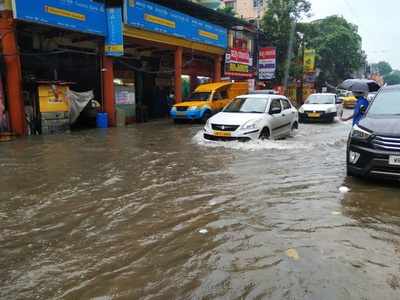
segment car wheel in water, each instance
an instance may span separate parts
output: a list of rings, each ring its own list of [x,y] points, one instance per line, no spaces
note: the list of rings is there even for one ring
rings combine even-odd
[[[210,111],[205,111],[207,112],[204,112],[202,119],[201,117],[201,122],[204,123],[208,122],[207,121],[212,115]]]
[[[260,134],[259,139],[262,140],[268,140],[270,137],[270,132],[268,128],[263,128],[263,129]]]

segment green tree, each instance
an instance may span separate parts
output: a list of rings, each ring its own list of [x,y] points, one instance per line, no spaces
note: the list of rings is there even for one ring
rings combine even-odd
[[[377,70],[380,74],[380,75],[384,76],[389,75],[391,74],[393,70],[391,66],[388,62],[382,61],[380,62],[372,65],[372,70]]]
[[[271,45],[277,48],[277,71],[276,76],[277,81],[281,82],[284,76],[285,67],[288,56],[289,43],[292,39],[295,56],[299,45],[298,40],[294,34],[296,29],[295,24],[310,12],[311,8],[311,3],[307,0],[268,0],[267,5],[268,9],[262,21],[262,28],[266,35]],[[296,65],[299,62],[294,59],[292,62],[290,75],[294,76],[298,75],[299,69]]]
[[[358,27],[350,23],[342,17],[338,16],[332,16],[309,23],[300,24],[298,29],[305,33],[305,42],[307,47],[316,49],[317,57],[317,66],[321,71],[317,81],[319,86],[325,85],[325,81],[335,86],[343,80],[352,77],[366,62],[366,58],[365,54],[362,50],[362,41],[358,31]]]
[[[389,85],[395,85],[400,84],[400,71],[396,70],[394,70],[394,71],[389,74],[388,73],[385,77],[384,75],[385,84],[386,83]]]
[[[218,8],[217,11],[221,13],[235,17],[236,15],[236,13],[233,7],[227,6],[226,6],[222,8]]]

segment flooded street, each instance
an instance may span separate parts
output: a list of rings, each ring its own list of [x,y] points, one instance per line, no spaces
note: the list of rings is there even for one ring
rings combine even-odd
[[[199,125],[172,125],[169,120],[104,131],[92,130],[63,135],[25,139],[0,144],[0,299],[310,299],[400,299],[400,199],[399,186],[345,178],[345,150],[350,123],[337,122],[331,125],[315,124],[302,125],[296,136],[287,140],[243,143],[220,143],[203,141]]]

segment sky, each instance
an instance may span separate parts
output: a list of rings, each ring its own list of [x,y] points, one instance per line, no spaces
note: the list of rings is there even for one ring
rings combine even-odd
[[[365,50],[368,56],[368,60],[371,64],[382,60],[390,63],[394,69],[400,69],[400,0],[309,0],[312,4],[312,15],[311,19],[318,19],[334,14],[343,16],[349,21],[359,27],[359,32],[363,41],[363,50]]]

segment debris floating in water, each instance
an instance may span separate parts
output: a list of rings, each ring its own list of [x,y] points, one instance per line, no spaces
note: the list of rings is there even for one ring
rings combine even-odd
[[[341,215],[341,212],[337,211],[333,211],[332,214],[333,215]]]
[[[199,230],[199,233],[202,234],[207,234],[208,232],[208,230],[206,229],[203,229]]]
[[[289,249],[286,251],[286,255],[290,258],[291,258],[296,261],[300,259],[298,252],[294,249]]]
[[[340,192],[344,194],[350,192],[350,188],[349,188],[345,186],[341,186],[339,189]]]
[[[217,205],[217,202],[213,200],[212,199],[209,203],[210,206],[214,206]]]

